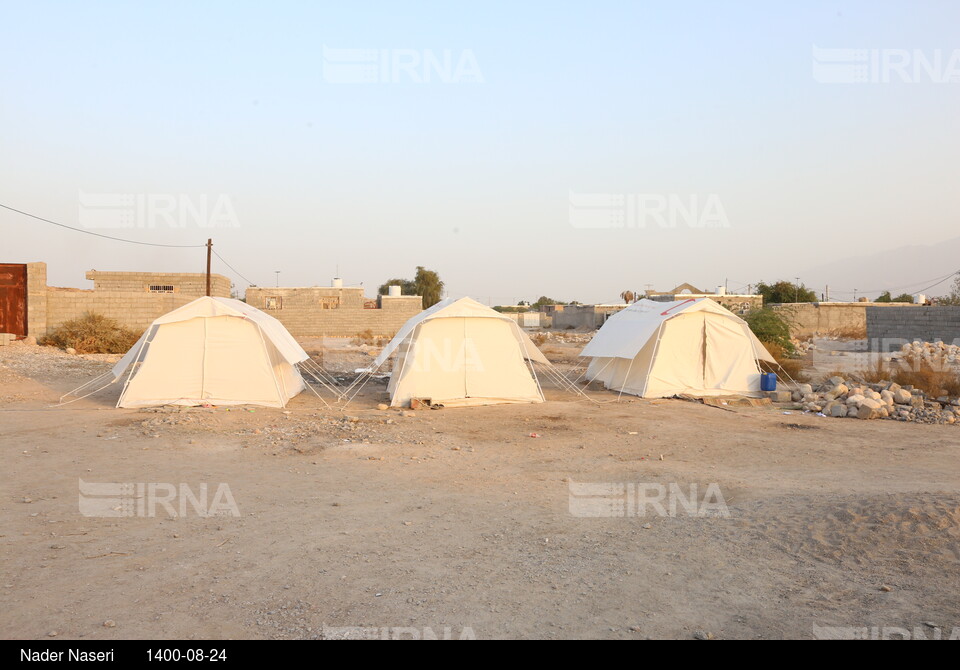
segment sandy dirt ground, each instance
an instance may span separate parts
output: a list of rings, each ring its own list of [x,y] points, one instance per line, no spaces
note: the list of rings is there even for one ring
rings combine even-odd
[[[346,410],[325,408],[312,393],[301,393],[286,409],[193,408],[176,411],[117,410],[117,388],[63,407],[51,408],[62,393],[108,368],[113,357],[80,357],[23,345],[0,348],[0,446],[3,462],[0,526],[0,633],[5,638],[313,638],[378,634],[497,638],[814,638],[821,627],[894,627],[947,636],[960,625],[960,428],[881,421],[834,420],[768,407],[717,408],[678,400],[617,399],[611,392],[592,392],[593,403],[546,384],[547,404],[411,411],[379,410],[386,383],[369,384]],[[571,513],[570,482],[719,487],[729,514],[662,516],[650,505],[645,516],[580,517]],[[193,491],[228,485],[239,515],[202,516],[192,507],[173,518],[161,507],[154,516],[90,517],[80,513],[79,480],[98,483],[171,483]],[[375,348],[344,348],[325,357],[328,366],[345,370],[368,363]],[[547,346],[548,356],[565,363],[575,358],[575,349]]]

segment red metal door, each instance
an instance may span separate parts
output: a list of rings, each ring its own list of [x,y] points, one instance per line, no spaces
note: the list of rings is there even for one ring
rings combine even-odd
[[[27,266],[23,264],[0,264],[0,333],[12,333],[22,338],[27,335],[27,296],[26,292],[27,274]]]

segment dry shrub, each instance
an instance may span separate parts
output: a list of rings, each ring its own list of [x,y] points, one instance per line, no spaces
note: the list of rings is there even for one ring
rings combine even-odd
[[[930,361],[922,357],[914,356],[908,356],[903,360],[893,376],[893,381],[902,386],[912,386],[923,391],[931,396],[938,397],[942,395],[960,396],[960,374],[954,369],[941,357],[937,357]]]
[[[371,329],[367,329],[355,335],[352,341],[352,344],[357,345],[373,345],[378,343],[379,338],[374,335]]]
[[[867,338],[866,325],[859,327],[846,327],[833,329],[823,334],[826,336],[842,340],[859,340]]]
[[[548,339],[547,334],[540,332],[532,335],[531,338],[534,343],[539,347],[543,345]]]
[[[73,348],[79,353],[88,354],[117,354],[126,353],[136,343],[140,336],[137,332],[121,325],[115,320],[99,314],[87,312],[82,317],[65,322],[50,333],[39,340],[42,345],[59,347],[64,349]]]
[[[887,364],[881,356],[877,356],[873,364],[865,368],[856,371],[855,375],[861,380],[866,383],[875,384],[882,382],[891,381],[894,375],[894,371]]]
[[[763,342],[764,345],[767,350],[776,360],[779,365],[774,365],[764,361],[760,361],[761,369],[765,372],[772,372],[776,373],[780,376],[785,376],[798,382],[804,382],[808,381],[810,377],[803,360],[790,355],[783,346],[775,343]]]

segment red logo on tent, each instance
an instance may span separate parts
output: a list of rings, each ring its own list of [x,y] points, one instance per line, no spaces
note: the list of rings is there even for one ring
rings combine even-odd
[[[696,299],[687,299],[681,303],[661,313],[661,316],[667,316],[670,311],[677,309],[688,303],[696,302]]]

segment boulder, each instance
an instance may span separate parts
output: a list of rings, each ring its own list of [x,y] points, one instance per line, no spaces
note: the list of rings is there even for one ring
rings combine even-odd
[[[792,393],[789,391],[777,390],[779,391],[770,391],[764,392],[765,397],[770,399],[772,402],[781,403],[790,403],[792,400]]]
[[[841,383],[834,387],[826,393],[826,399],[831,400],[836,399],[846,395],[849,391],[848,387]]]
[[[847,416],[847,409],[845,405],[837,401],[831,401],[824,409],[824,413],[828,416],[837,418],[841,418]]]
[[[903,389],[899,389],[893,393],[893,397],[895,404],[902,405],[906,405],[911,404],[912,398],[912,394],[908,391]]]

